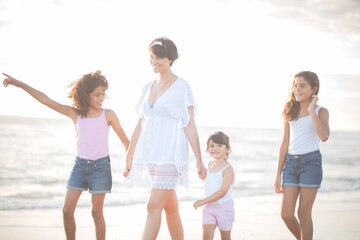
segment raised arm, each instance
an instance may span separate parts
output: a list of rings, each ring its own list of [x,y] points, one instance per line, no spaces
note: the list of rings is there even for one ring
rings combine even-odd
[[[70,118],[75,122],[77,117],[77,115],[74,109],[70,106],[61,104],[53,100],[47,96],[47,95],[40,91],[30,86],[25,83],[14,78],[7,74],[4,73],[2,74],[7,77],[3,80],[3,83],[4,87],[9,87],[7,86],[12,85],[18,87],[22,89],[42,104]]]
[[[313,122],[315,130],[319,138],[324,142],[328,139],[330,134],[329,123],[329,113],[327,109],[325,108],[321,108],[318,115],[315,112],[316,104],[317,106],[318,96],[313,94],[312,99],[312,100],[309,105],[308,110]]]

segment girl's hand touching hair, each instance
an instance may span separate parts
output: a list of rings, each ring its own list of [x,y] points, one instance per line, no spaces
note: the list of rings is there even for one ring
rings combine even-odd
[[[312,95],[312,98],[309,105],[307,110],[308,110],[309,113],[313,112],[312,111],[314,112],[316,108],[317,104],[317,103],[319,99],[317,95]]]

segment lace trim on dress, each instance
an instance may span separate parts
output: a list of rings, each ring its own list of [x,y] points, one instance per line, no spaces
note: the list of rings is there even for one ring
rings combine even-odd
[[[160,165],[153,163],[149,163],[145,164],[135,164],[127,178],[130,182],[136,186],[145,187],[151,187],[157,189],[177,189],[178,185],[187,188],[188,188],[188,165],[179,166],[169,163],[167,163]]]

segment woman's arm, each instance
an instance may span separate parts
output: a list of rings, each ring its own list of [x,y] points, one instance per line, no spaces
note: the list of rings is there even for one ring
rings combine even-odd
[[[197,129],[194,118],[194,113],[193,108],[191,105],[189,108],[188,106],[189,118],[189,122],[187,126],[186,126],[184,130],[187,137],[189,141],[191,147],[194,153],[196,160],[196,164],[198,171],[199,177],[204,180],[206,176],[207,171],[203,163],[202,158],[199,141],[199,137]]]
[[[126,165],[125,169],[123,173],[124,176],[127,177],[132,167],[132,163],[133,157],[137,143],[138,140],[142,129],[142,119],[140,118],[133,132],[128,149],[126,157]]]

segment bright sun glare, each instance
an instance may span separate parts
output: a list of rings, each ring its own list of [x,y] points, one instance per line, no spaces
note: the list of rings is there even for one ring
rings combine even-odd
[[[318,73],[356,73],[358,64],[347,58],[342,51],[342,43],[331,35],[311,27],[298,24],[292,20],[276,18],[271,15],[277,9],[265,1],[167,1],[163,0],[149,1],[143,0],[122,2],[113,0],[107,1],[26,1],[16,0],[3,3],[6,8],[1,17],[6,23],[1,30],[0,50],[3,56],[0,64],[2,71],[10,74],[41,90],[59,102],[68,103],[66,86],[74,79],[85,73],[100,69],[110,82],[109,97],[106,107],[116,110],[130,128],[137,122],[134,106],[143,84],[154,78],[148,60],[147,45],[154,37],[167,36],[175,41],[180,51],[180,59],[174,63],[173,71],[191,83],[198,104],[197,120],[199,125],[252,127],[281,127],[280,113],[291,81],[290,75],[299,70],[310,69]],[[59,117],[17,90],[9,89],[1,90],[0,101],[12,103],[1,106],[0,114]],[[341,119],[335,116],[338,127],[342,126]],[[324,105],[329,97],[323,92]],[[313,53],[313,57],[309,58],[309,52]]]

